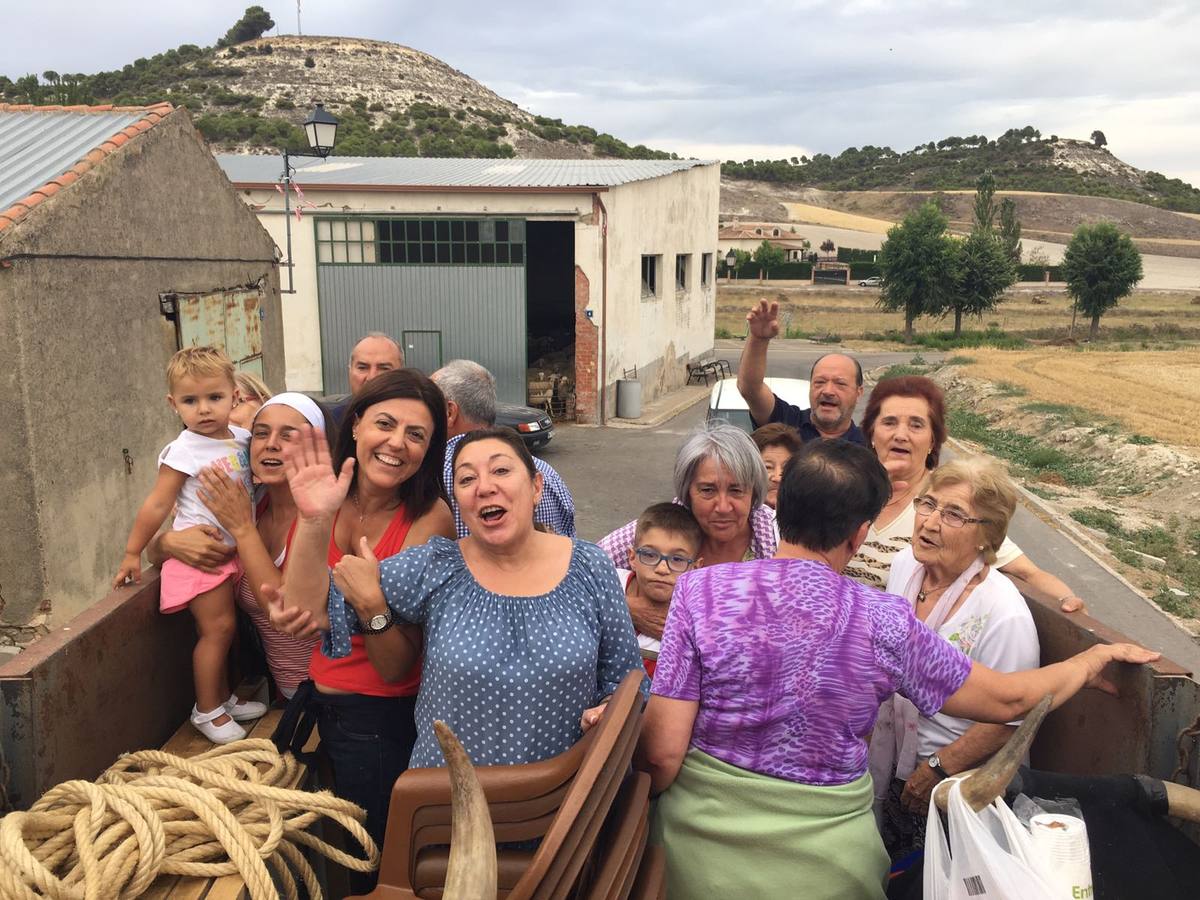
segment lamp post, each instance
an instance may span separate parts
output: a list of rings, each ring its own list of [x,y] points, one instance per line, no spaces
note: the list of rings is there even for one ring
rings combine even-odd
[[[727,283],[731,282],[730,281],[737,261],[737,257],[732,247],[725,258],[725,262],[727,270]]]
[[[291,156],[301,156],[327,158],[334,146],[338,124],[338,119],[325,110],[322,103],[317,103],[315,108],[302,125],[309,145],[309,150],[289,151],[285,145],[283,152],[284,170],[283,175],[287,265],[288,273],[288,289],[280,293],[294,293],[291,231],[290,198],[294,169],[290,161]]]

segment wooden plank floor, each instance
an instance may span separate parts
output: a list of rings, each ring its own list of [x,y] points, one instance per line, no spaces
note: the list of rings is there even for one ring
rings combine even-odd
[[[143,900],[243,900],[249,896],[240,875],[234,874],[215,878],[206,878],[171,875],[159,877],[142,896]],[[189,722],[185,722],[161,749],[178,756],[190,757],[211,749],[215,746],[200,734]],[[270,739],[284,711],[272,708],[249,729],[247,737]],[[304,750],[314,750],[318,740],[315,730]],[[302,766],[295,783],[283,786],[297,787],[308,771]]]

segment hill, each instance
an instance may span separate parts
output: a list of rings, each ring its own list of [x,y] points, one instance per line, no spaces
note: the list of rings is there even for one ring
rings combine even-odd
[[[994,140],[982,135],[944,138],[900,153],[889,147],[850,147],[835,157],[827,154],[771,161],[726,162],[722,172],[729,177],[838,191],[941,191],[973,189],[979,176],[989,171],[995,176],[998,190],[1042,192],[1106,197],[1144,203],[1176,211],[1200,213],[1200,190],[1178,179],[1171,179],[1157,172],[1140,170],[1118,159],[1101,144],[1055,136],[1044,138],[1031,125],[1009,130]]]
[[[307,146],[300,125],[316,102],[322,102],[342,120],[335,155],[510,157],[577,158],[595,156],[623,158],[672,158],[672,154],[631,145],[586,126],[565,126],[561,120],[532,115],[437,58],[414,49],[387,42],[353,38],[286,35],[254,39],[231,46],[202,48],[188,44],[105,73],[64,75],[52,72],[10,80],[0,75],[0,93],[10,102],[146,104],[165,100],[190,109],[200,132],[221,152],[266,152]]]

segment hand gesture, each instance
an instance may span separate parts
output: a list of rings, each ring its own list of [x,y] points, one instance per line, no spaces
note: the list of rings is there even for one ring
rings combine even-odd
[[[304,640],[318,637],[320,633],[309,612],[295,607],[287,606],[282,586],[277,588],[265,583],[261,587],[262,598],[266,601],[267,611],[271,626],[279,632]]]
[[[323,432],[306,424],[302,427],[299,439],[287,444],[283,451],[284,466],[290,488],[300,516],[306,519],[318,519],[332,517],[345,500],[353,479],[354,458],[350,457],[344,463],[340,472],[335,474],[332,469],[328,445]]]
[[[198,475],[201,485],[199,493],[200,498],[222,526],[232,535],[244,534],[247,529],[254,529],[254,518],[249,494],[241,480],[235,480],[214,466],[207,466],[200,471]]]
[[[133,554],[125,553],[120,567],[112,582],[112,587],[117,588],[129,584],[136,584],[141,582],[141,565],[140,554]]]
[[[599,705],[585,710],[581,717],[581,727],[585,734],[588,731],[598,723],[602,717],[607,705],[607,701]]]
[[[779,335],[780,327],[778,316],[779,303],[760,300],[759,304],[747,314],[748,332],[750,336],[764,340],[771,340]]]
[[[347,554],[333,567],[333,577],[334,583],[354,609],[360,614],[368,607],[374,611],[379,609],[382,598],[379,569],[379,562],[373,553],[366,538],[360,538],[359,556]]]

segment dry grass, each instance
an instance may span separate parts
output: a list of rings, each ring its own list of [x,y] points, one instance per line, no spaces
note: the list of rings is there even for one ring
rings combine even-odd
[[[816,205],[786,201],[782,203],[787,210],[791,221],[880,234],[885,234],[895,223],[890,221],[839,211]]]
[[[963,369],[965,374],[991,381],[1013,384],[1026,389],[1028,401],[1078,406],[1121,421],[1130,431],[1180,445],[1200,448],[1200,351],[1082,352],[1066,348],[1045,348],[1031,351],[1003,351],[972,348],[969,356],[975,361]]]
[[[723,282],[718,285],[716,326],[738,336],[744,333],[746,311],[760,298],[778,300],[789,327],[811,334],[837,334],[846,339],[860,339],[866,333],[878,334],[903,328],[903,314],[880,311],[876,305],[879,290],[871,288],[812,288],[791,283],[728,285]],[[1007,333],[1049,337],[1051,331],[1068,329],[1071,321],[1071,300],[1061,288],[1043,289],[1022,286],[1007,293],[1005,301],[981,320],[965,320],[964,328],[978,329],[994,323]],[[1137,326],[1149,327],[1176,325],[1190,331],[1200,330],[1200,304],[1193,304],[1194,292],[1140,291],[1128,298],[1102,319],[1102,331]],[[918,333],[952,328],[952,318],[939,321],[921,318],[916,325]],[[1076,326],[1078,335],[1085,334],[1089,322],[1081,319]]]

